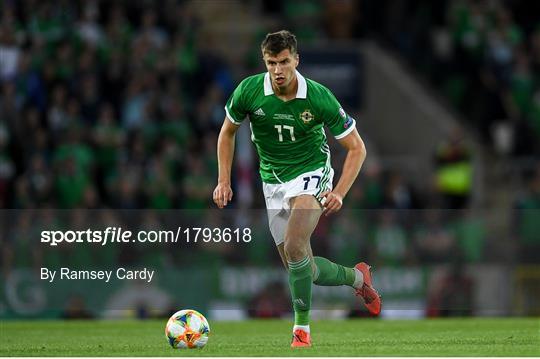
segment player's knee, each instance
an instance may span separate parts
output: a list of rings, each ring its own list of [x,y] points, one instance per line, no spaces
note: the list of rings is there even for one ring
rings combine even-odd
[[[284,245],[284,251],[288,261],[297,261],[301,260],[306,257],[307,253],[306,247],[302,241],[291,238],[287,238]]]

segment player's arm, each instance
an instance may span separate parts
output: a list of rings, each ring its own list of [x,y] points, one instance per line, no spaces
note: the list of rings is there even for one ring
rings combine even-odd
[[[338,182],[333,191],[323,193],[324,200],[324,211],[326,215],[336,212],[341,208],[343,199],[349,191],[359,172],[365,159],[367,154],[364,143],[355,127],[347,136],[338,140],[341,145],[348,151],[342,168],[342,172]]]
[[[218,171],[218,183],[213,193],[213,200],[219,208],[225,207],[229,201],[231,201],[233,194],[231,186],[231,173],[235,144],[235,136],[239,126],[233,123],[225,116],[224,122],[220,131],[217,143]]]

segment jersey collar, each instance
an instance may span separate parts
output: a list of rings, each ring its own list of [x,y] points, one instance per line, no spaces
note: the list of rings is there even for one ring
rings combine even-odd
[[[298,83],[298,87],[296,95],[296,98],[305,99],[306,99],[307,95],[307,85],[306,80],[297,70],[296,73]],[[270,77],[269,73],[267,72],[264,77],[264,95],[267,96],[274,94],[274,92],[271,84]]]

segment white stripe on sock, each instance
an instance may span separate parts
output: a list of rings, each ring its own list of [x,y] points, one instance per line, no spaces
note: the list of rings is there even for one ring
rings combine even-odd
[[[360,289],[363,285],[364,281],[363,274],[361,271],[356,268],[354,268],[355,274],[355,280],[353,284],[353,287],[356,289]]]
[[[298,329],[304,330],[305,332],[310,333],[310,326],[308,325],[294,325],[293,328],[293,332]]]
[[[305,258],[297,262],[292,262],[288,261],[288,265],[290,269],[298,269],[303,267],[308,264],[309,264],[310,260],[309,256],[306,256]]]

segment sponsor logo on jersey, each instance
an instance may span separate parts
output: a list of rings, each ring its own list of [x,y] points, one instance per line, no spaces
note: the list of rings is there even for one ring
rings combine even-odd
[[[263,110],[261,109],[263,108],[261,108],[257,109],[254,113],[254,115],[261,116],[265,116],[265,114]]]
[[[273,115],[273,119],[276,120],[294,120],[294,116],[289,114],[283,114],[277,113]]]
[[[347,115],[346,114],[346,113],[343,108],[340,107],[339,109],[339,113],[341,117],[345,119]]]
[[[311,113],[309,109],[306,109],[305,111],[300,114],[300,120],[301,118],[303,122],[307,124],[308,123],[314,119],[314,117],[312,113]]]

